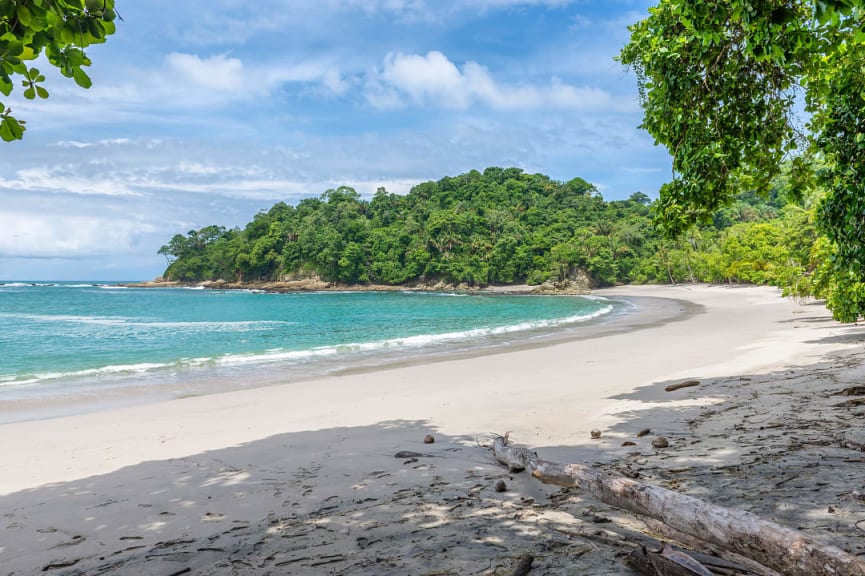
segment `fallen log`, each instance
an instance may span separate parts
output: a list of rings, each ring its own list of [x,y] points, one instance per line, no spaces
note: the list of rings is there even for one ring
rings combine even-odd
[[[526,470],[541,482],[566,487],[580,488],[606,504],[658,520],[673,528],[706,542],[743,556],[788,576],[865,576],[865,562],[849,553],[817,541],[804,534],[765,520],[749,512],[724,508],[684,494],[621,477],[614,477],[580,464],[563,464],[541,460],[536,453],[523,447],[509,445],[506,436],[495,438],[493,449],[496,460],[514,472]]]
[[[678,390],[684,388],[697,386],[701,383],[697,380],[688,380],[683,382],[669,385],[665,387],[665,391],[670,392]]]

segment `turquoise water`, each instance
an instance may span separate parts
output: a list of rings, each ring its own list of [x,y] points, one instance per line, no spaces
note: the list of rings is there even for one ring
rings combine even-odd
[[[111,387],[153,385],[199,379],[215,379],[277,371],[286,378],[334,371],[362,362],[374,364],[424,354],[499,345],[560,330],[575,329],[590,320],[614,313],[618,303],[602,299],[571,296],[522,296],[400,292],[338,292],[282,294],[188,289],[143,289],[93,283],[6,283],[0,286],[0,400]]]

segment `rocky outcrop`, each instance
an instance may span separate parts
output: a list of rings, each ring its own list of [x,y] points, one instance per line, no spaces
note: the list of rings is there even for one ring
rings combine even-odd
[[[549,280],[538,286],[533,289],[531,293],[540,294],[588,294],[593,286],[591,278],[582,270],[578,270],[568,278],[561,280]]]

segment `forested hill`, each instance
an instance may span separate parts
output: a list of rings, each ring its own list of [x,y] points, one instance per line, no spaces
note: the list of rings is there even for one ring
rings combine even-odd
[[[579,177],[564,183],[514,168],[489,168],[418,185],[403,197],[380,189],[371,200],[364,200],[352,188],[340,187],[291,206],[281,202],[255,216],[243,229],[227,229],[216,225],[176,235],[160,251],[170,262],[164,276],[167,280],[201,281],[221,279],[235,281],[277,280],[290,276],[319,276],[324,280],[345,283],[398,284],[439,281],[479,285],[561,281],[585,272],[596,286],[627,282],[714,281],[779,282],[782,277],[806,277],[814,231],[806,211],[794,206],[785,207],[775,191],[766,199],[743,196],[732,206],[716,214],[714,224],[693,230],[677,241],[662,239],[651,228],[651,200],[640,192],[623,201],[605,201],[594,186]],[[801,236],[799,243],[786,241],[788,235]]]

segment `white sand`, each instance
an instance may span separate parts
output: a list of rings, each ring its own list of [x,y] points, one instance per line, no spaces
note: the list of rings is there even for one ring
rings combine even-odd
[[[783,366],[813,364],[831,352],[853,347],[862,328],[836,324],[821,305],[795,303],[767,287],[629,287],[600,291],[604,296],[657,297],[696,303],[701,311],[671,322],[651,323],[656,316],[673,316],[682,303],[656,300],[642,317],[648,326],[591,338],[481,356],[353,374],[300,383],[203,396],[68,417],[0,426],[0,574],[30,574],[46,568],[54,574],[140,573],[169,574],[190,567],[195,574],[356,572],[377,573],[466,570],[466,556],[489,563],[491,572],[504,547],[498,534],[488,545],[480,527],[468,520],[488,510],[520,517],[520,498],[547,499],[547,493],[524,479],[514,479],[519,487],[503,496],[490,492],[491,479],[506,476],[472,440],[478,434],[510,431],[515,441],[544,450],[545,456],[564,461],[609,462],[624,455],[621,440],[634,434],[628,425],[634,414],[662,398],[665,406],[655,419],[640,418],[639,425],[673,433],[683,425],[669,414],[720,401],[706,388],[672,402],[662,386],[668,382],[768,373]],[[563,521],[547,508],[529,514],[526,526],[509,519],[507,526],[524,539],[533,536],[543,522]],[[320,529],[334,536],[323,544],[303,543],[290,557],[292,537],[305,538]],[[413,450],[437,455],[406,464],[392,457],[397,450]],[[388,553],[365,554],[375,530],[379,541],[392,543]],[[455,552],[470,539],[487,554]],[[603,442],[588,440],[592,428],[605,430]],[[253,562],[257,545],[275,552]],[[411,507],[399,509],[400,493],[411,496]],[[426,432],[438,437],[433,446],[420,443]],[[434,542],[443,549],[435,555],[423,543]],[[472,505],[461,517],[457,508]]]

